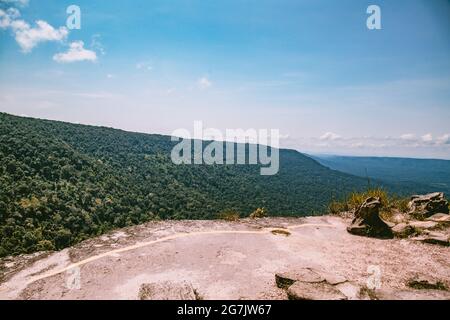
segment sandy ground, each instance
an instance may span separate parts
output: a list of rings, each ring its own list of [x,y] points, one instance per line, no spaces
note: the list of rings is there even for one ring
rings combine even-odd
[[[407,289],[405,282],[415,275],[428,275],[450,284],[450,248],[406,240],[381,240],[355,236],[345,232],[348,222],[338,217],[325,216],[301,218],[268,218],[235,222],[217,221],[173,221],[153,222],[120,230],[98,238],[87,240],[73,247],[56,253],[36,255],[32,258],[18,257],[2,261],[3,279],[0,285],[0,299],[137,299],[140,285],[150,283],[168,281],[175,283],[190,282],[202,299],[286,299],[285,291],[276,287],[274,274],[278,272],[310,267],[343,276],[359,286],[365,286],[379,270],[380,288],[402,292]],[[286,229],[291,235],[273,233],[273,229]]]

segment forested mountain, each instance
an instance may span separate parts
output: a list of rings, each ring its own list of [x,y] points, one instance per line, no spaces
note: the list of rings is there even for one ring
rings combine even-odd
[[[432,192],[441,191],[450,196],[450,160],[428,159],[397,158],[387,157],[361,157],[339,156],[322,155],[313,157],[322,164],[332,169],[337,170],[362,177],[367,177],[374,179],[382,180],[389,184],[394,188],[399,189],[409,186],[414,186],[416,190],[423,192]]]
[[[170,153],[175,143],[167,136],[132,133],[114,129],[19,117],[0,113],[0,256],[40,250],[59,249],[112,229],[140,223],[153,219],[205,219],[216,218],[218,213],[231,210],[246,216],[259,207],[266,207],[270,215],[293,215],[298,216],[325,213],[325,208],[333,197],[340,197],[351,191],[367,188],[367,180],[328,169],[309,157],[292,150],[280,150],[280,172],[274,176],[260,176],[259,165],[176,165],[171,162]]]

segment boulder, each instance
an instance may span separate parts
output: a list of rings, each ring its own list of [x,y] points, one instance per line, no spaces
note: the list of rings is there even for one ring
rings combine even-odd
[[[198,296],[190,283],[185,282],[177,283],[169,281],[159,282],[146,284],[142,284],[140,288],[138,296],[140,300],[198,300]]]
[[[324,282],[325,278],[309,268],[303,268],[298,270],[292,271],[288,271],[276,273],[275,276],[276,283],[279,288],[287,288],[294,284],[295,282],[299,281],[304,282],[315,283]]]
[[[286,289],[293,284],[298,281],[302,282],[315,283],[325,282],[331,285],[336,285],[341,284],[348,281],[345,277],[332,273],[326,271],[318,270],[310,267],[308,268],[303,268],[296,270],[292,270],[281,272],[275,274],[275,280],[278,287]]]
[[[289,300],[347,300],[346,296],[332,285],[327,283],[328,282],[313,283],[297,281],[292,285],[288,288],[287,292]]]
[[[361,293],[361,288],[356,284],[346,281],[348,282],[341,283],[336,285],[335,288],[338,290],[347,297],[348,300],[367,300],[370,298]]]
[[[364,201],[364,203],[355,211],[355,217],[352,222],[352,223],[347,229],[348,232],[356,235],[365,236],[375,237],[380,238],[392,238],[393,236],[392,232],[389,226],[381,219],[379,215],[379,211],[381,207],[381,203],[380,198],[376,197],[370,197]]]
[[[441,213],[448,214],[449,212],[448,202],[445,198],[443,192],[438,192],[425,195],[415,195],[411,197],[411,200],[408,204],[409,214],[416,216],[423,217],[429,217],[436,213]]]

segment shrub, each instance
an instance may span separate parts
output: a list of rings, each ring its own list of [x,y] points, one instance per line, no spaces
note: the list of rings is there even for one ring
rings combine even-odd
[[[218,218],[227,221],[237,221],[240,219],[240,215],[238,212],[231,210],[227,210],[218,214]]]
[[[251,213],[249,217],[252,219],[261,218],[266,217],[267,216],[267,212],[265,208],[258,208],[252,213]]]

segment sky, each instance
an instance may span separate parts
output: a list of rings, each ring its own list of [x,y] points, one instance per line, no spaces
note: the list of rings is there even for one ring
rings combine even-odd
[[[389,1],[281,0],[226,0],[172,0],[95,1],[79,0],[0,0],[0,111],[18,115],[113,127],[136,132],[170,134],[181,127],[193,132],[194,121],[202,121],[205,127],[221,129],[279,129],[282,136],[280,146],[304,152],[349,155],[396,156],[450,159],[450,1],[404,0]],[[381,11],[381,30],[369,30],[366,25],[368,5],[378,5]],[[66,24],[69,5],[77,5],[81,11],[81,29],[69,29]]]

